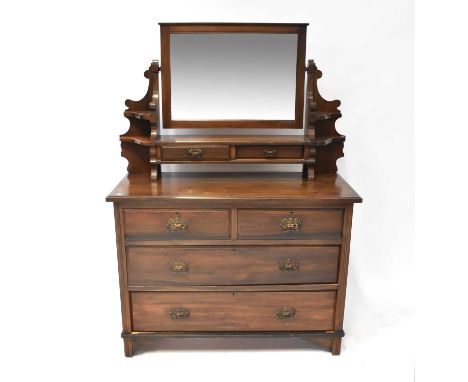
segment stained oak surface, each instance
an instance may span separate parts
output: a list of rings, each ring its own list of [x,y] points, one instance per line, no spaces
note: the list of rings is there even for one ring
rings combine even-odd
[[[137,175],[126,175],[107,198],[107,201],[119,202],[126,201],[159,199],[170,200],[184,199],[203,200],[258,200],[262,199],[271,200],[305,200],[317,202],[335,201],[342,203],[347,202],[351,203],[362,202],[361,197],[337,174],[322,175],[312,182],[303,179],[301,173],[190,173],[164,173],[161,179],[151,181],[150,176],[145,174]]]
[[[154,292],[131,292],[133,331],[195,331],[200,330],[209,331],[304,330],[333,330],[333,313],[336,293],[332,290],[322,292]],[[287,309],[294,309],[295,313],[294,317],[287,319],[279,319],[276,312]],[[190,311],[189,316],[185,319],[173,319],[170,313],[178,310]]]
[[[250,247],[162,247],[128,246],[127,251],[127,270],[129,286],[178,285],[244,285],[267,284],[318,283],[333,283],[337,281],[340,246],[308,246],[286,247],[277,246],[273,247],[258,246]],[[174,265],[179,265],[180,269],[174,269]]]

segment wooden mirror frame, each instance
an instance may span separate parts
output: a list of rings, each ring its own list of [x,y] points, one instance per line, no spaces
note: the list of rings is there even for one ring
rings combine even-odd
[[[248,128],[303,129],[305,65],[306,35],[307,23],[282,24],[260,23],[159,23],[161,34],[161,74],[162,96],[162,113],[163,125],[164,129],[179,128]],[[171,109],[171,75],[170,52],[170,35],[178,33],[246,33],[297,34],[296,88],[295,105],[295,120],[251,120],[247,119],[219,120],[172,120]]]

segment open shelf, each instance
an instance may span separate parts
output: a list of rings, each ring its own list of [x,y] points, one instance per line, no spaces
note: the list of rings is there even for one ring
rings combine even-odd
[[[157,146],[161,144],[171,144],[175,145],[179,144],[183,145],[188,144],[221,144],[244,145],[285,145],[320,146],[325,146],[337,142],[341,142],[345,140],[345,135],[337,135],[317,138],[313,139],[300,135],[265,136],[257,135],[241,136],[237,135],[211,136],[181,135],[175,136],[167,135],[159,136],[153,143],[149,136],[137,135],[121,135],[119,139],[123,142],[129,142],[144,146]]]
[[[330,136],[318,138],[311,140],[311,146],[317,146],[315,147],[322,146],[326,146],[333,143],[340,142],[344,142],[345,140],[345,136],[343,135],[333,135],[335,136]]]
[[[341,113],[340,111],[328,112],[322,112],[316,111],[312,113],[315,114],[316,118],[317,121],[326,120],[334,118],[338,118],[341,117]]]
[[[231,144],[254,145],[299,145],[310,144],[309,138],[302,135],[212,135],[208,136],[200,135],[179,135],[175,136],[171,135],[163,135],[158,137],[156,143],[185,144],[189,143],[194,144],[218,144]]]
[[[146,146],[155,146],[154,142],[151,142],[150,138],[149,136],[135,135],[134,136],[128,135],[121,135],[120,137],[120,141],[122,142],[126,142],[135,143],[139,145]]]
[[[135,111],[127,110],[124,112],[124,116],[126,117],[140,119],[150,121],[156,120],[156,111],[154,110],[143,110]]]

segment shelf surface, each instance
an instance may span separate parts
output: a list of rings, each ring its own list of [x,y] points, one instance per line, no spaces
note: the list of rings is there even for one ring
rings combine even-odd
[[[205,199],[216,200],[232,200],[255,199],[272,200],[297,198],[310,199],[318,201],[362,202],[361,198],[342,177],[336,174],[319,175],[315,181],[309,181],[302,178],[302,174],[293,172],[249,173],[228,173],[224,172],[200,173],[195,172],[181,173],[163,173],[161,178],[156,181],[151,181],[150,176],[146,174],[138,175],[126,175],[106,199],[115,202],[130,200],[170,199],[201,200]]]
[[[124,116],[139,119],[146,120],[150,121],[156,118],[156,111],[154,110],[149,110],[133,111],[127,110],[124,112]]]
[[[345,135],[340,135],[318,138],[311,140],[307,137],[300,135],[294,136],[290,135],[276,136],[266,135],[238,136],[234,135],[218,136],[202,136],[182,135],[174,136],[166,135],[160,136],[152,143],[149,136],[135,135],[121,135],[119,139],[123,142],[130,142],[146,146],[154,146],[162,144],[173,144],[177,145],[192,144],[230,144],[253,145],[295,145],[318,146],[324,146],[336,142],[345,141]]]
[[[309,144],[310,142],[309,138],[302,135],[208,135],[160,135],[156,141],[156,143],[186,144],[187,143],[218,143],[252,145],[267,144],[276,145],[274,144],[300,145]]]
[[[149,146],[154,146],[154,145],[153,141],[152,143],[149,136],[135,135],[121,135],[120,137],[120,141],[124,142],[128,142],[135,143],[140,145]]]

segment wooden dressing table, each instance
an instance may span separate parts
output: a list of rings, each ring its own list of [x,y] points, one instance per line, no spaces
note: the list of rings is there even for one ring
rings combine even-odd
[[[344,137],[336,132],[334,123],[341,115],[338,109],[339,101],[326,101],[318,93],[317,80],[321,75],[312,60],[305,66],[306,24],[161,24],[162,70],[155,61],[144,74],[149,81],[148,92],[141,101],[126,101],[127,109],[124,114],[130,120],[130,128],[121,138],[122,154],[129,162],[128,173],[106,199],[114,203],[125,356],[132,356],[140,339],[168,337],[303,337],[338,355],[341,348],[353,205],[363,200],[336,172],[336,160],[342,156]],[[233,42],[222,38],[239,38],[243,47],[264,38],[265,51],[270,43],[269,39],[278,37],[278,50],[294,41],[294,67],[289,69],[295,79],[292,90],[285,85],[284,94],[293,94],[291,119],[232,119],[180,120],[172,118],[171,97],[184,93],[175,85],[171,87],[171,75],[176,77],[181,53],[176,49],[204,44],[203,36],[210,36],[226,45]],[[202,163],[301,164],[303,172],[205,173],[162,173],[161,164],[197,164]],[[162,75],[162,117],[165,128],[238,128],[239,134],[161,135],[159,117],[159,71]],[[304,129],[304,135],[248,134],[239,133],[248,128],[267,129]],[[277,93],[281,97],[280,80]],[[303,118],[305,104],[305,128]]]

